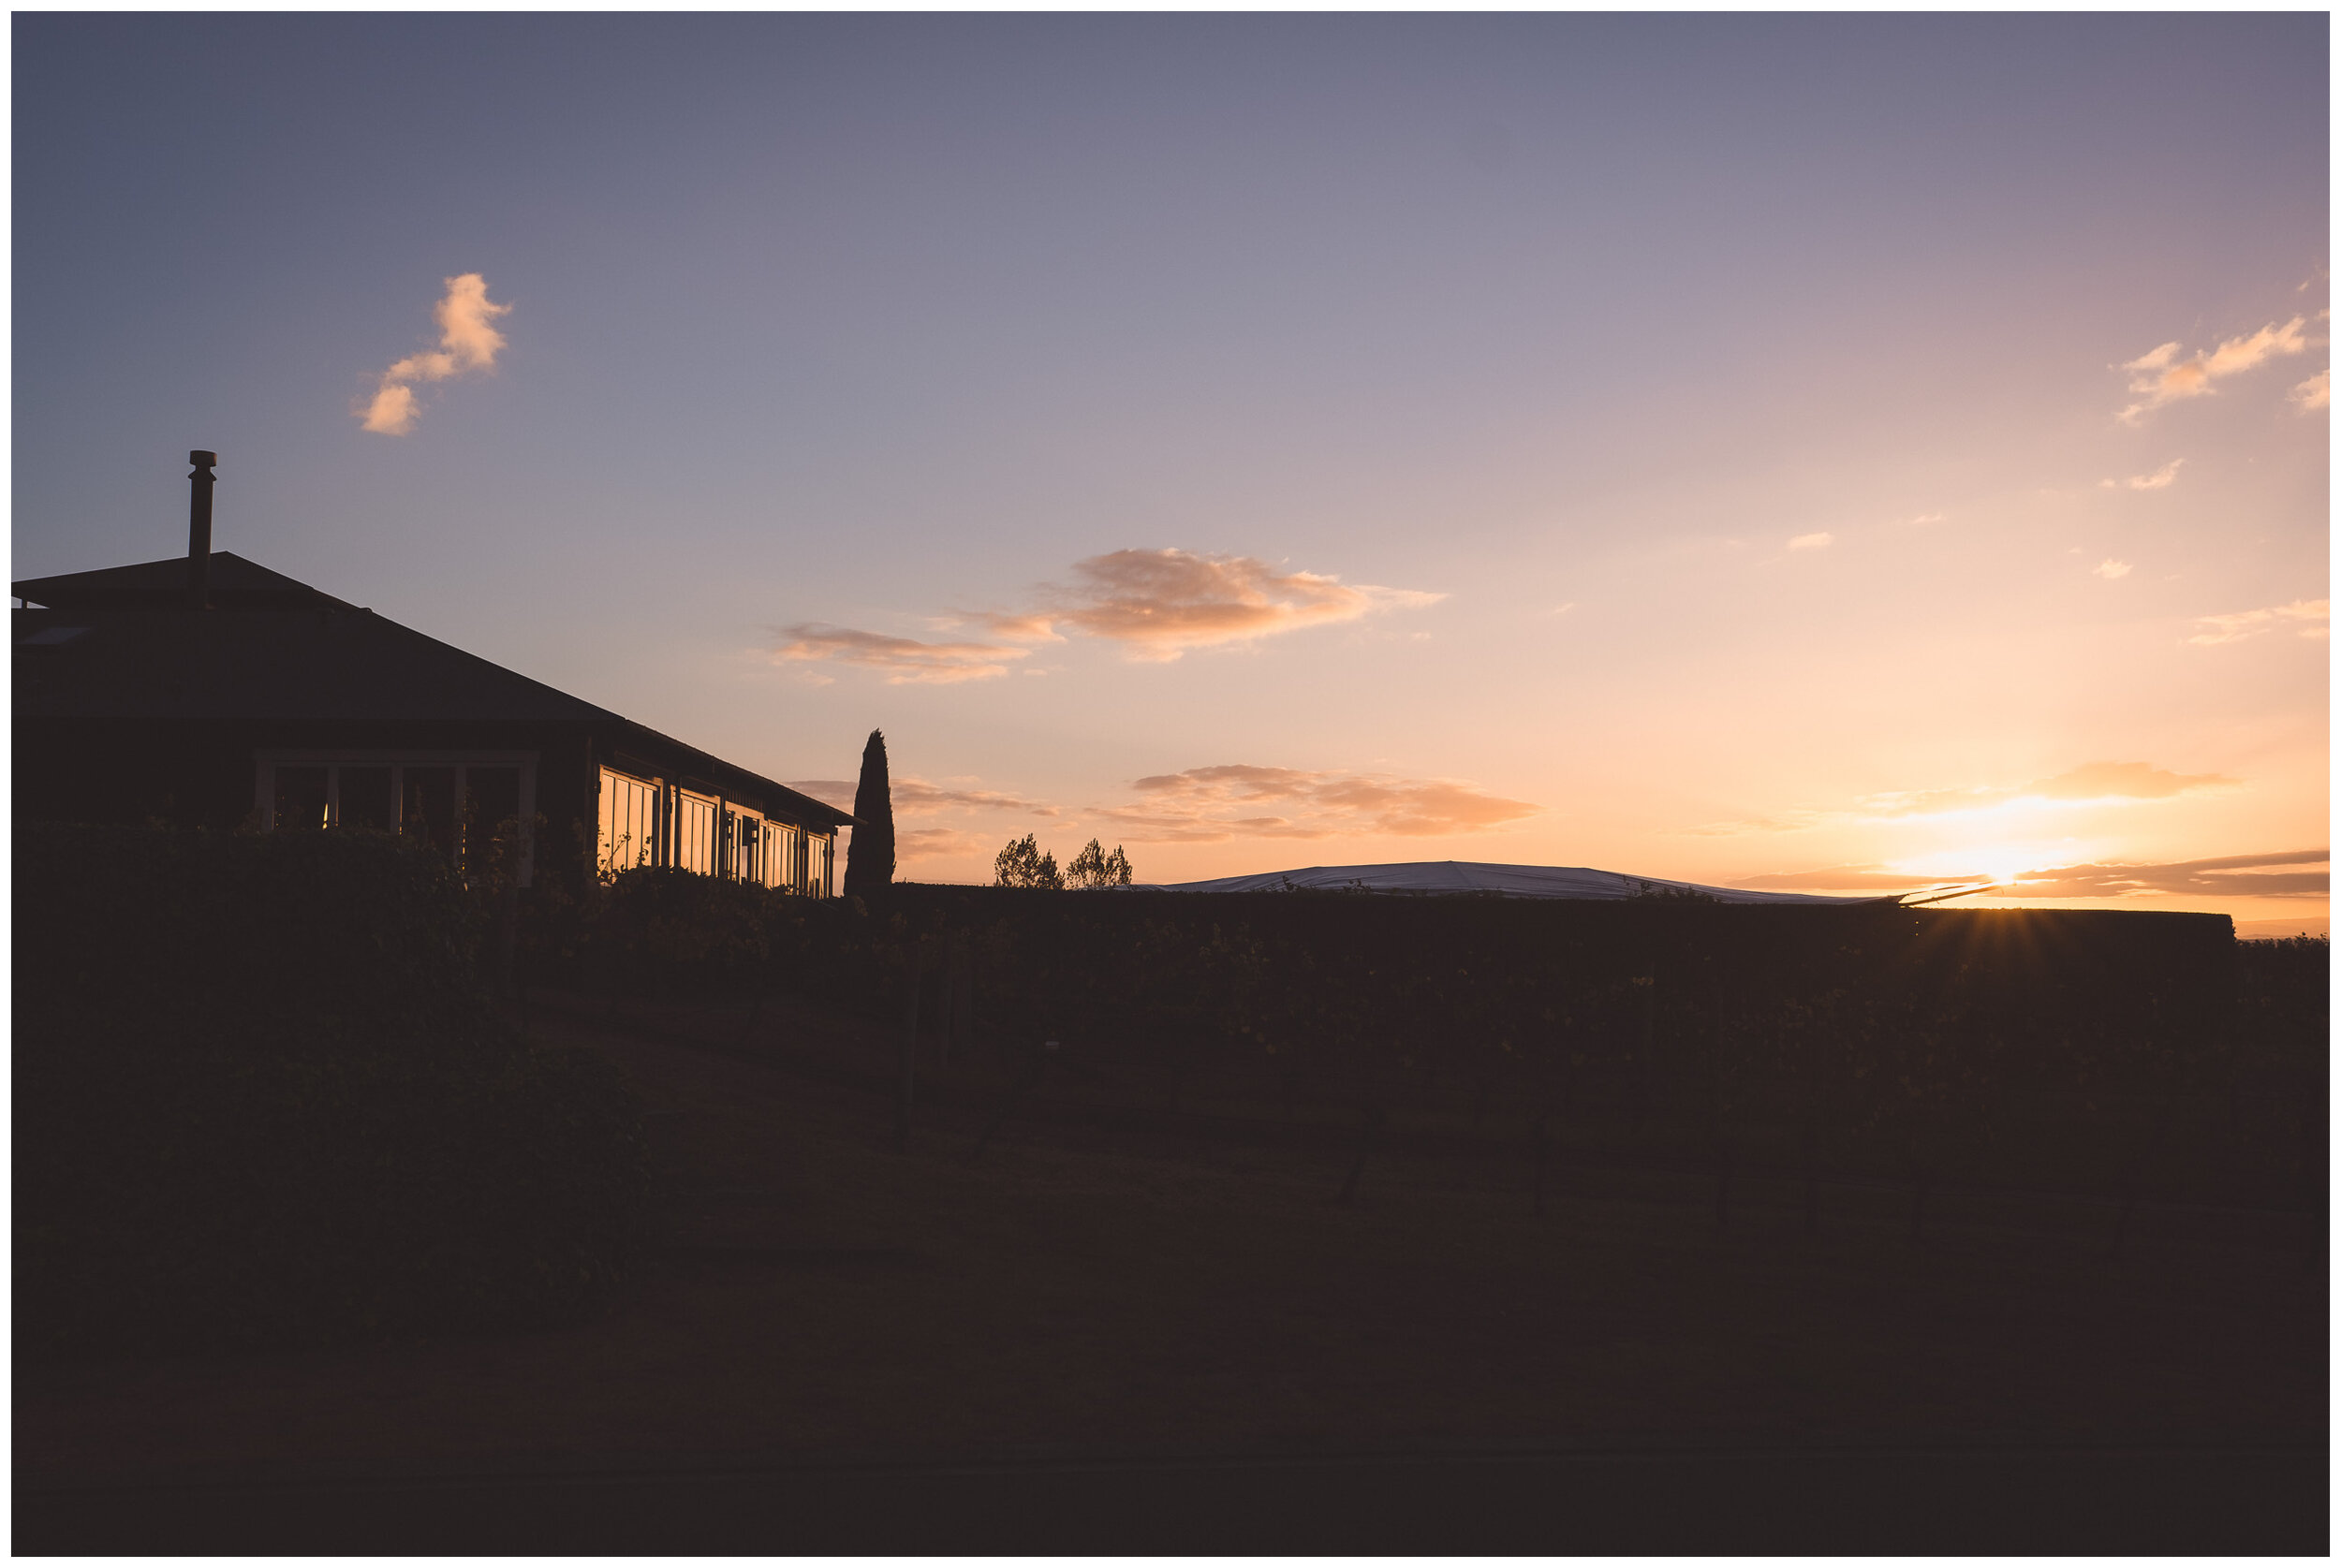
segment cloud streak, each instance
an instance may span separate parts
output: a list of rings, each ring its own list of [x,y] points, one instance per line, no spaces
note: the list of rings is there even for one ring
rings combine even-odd
[[[2173,402],[2214,393],[2216,382],[2245,373],[2275,358],[2300,354],[2307,349],[2306,316],[2298,315],[2282,324],[2272,323],[2256,331],[2226,340],[2213,348],[2182,358],[2182,344],[2172,340],[2117,368],[2131,373],[2128,390],[2137,400],[2119,412],[2123,421],[2135,423],[2146,413]]]
[[[2303,414],[2330,407],[2330,370],[2298,383],[2287,396]]]
[[[1006,676],[1009,662],[1026,657],[1030,650],[982,643],[935,643],[809,623],[786,628],[781,635],[788,639],[773,652],[776,661],[843,664],[884,672],[890,684],[950,684]]]
[[[2304,871],[2271,869],[2328,864],[2329,849],[2317,849],[2269,855],[2244,856],[2160,864],[2098,863],[2025,872],[2008,891],[2031,898],[2072,898],[2171,894],[2216,897],[2324,897],[2329,891],[2329,870]]]
[[[2234,787],[2238,781],[2217,774],[2182,775],[2141,762],[2100,761],[2084,764],[2056,776],[2036,780],[2020,786],[1992,786],[1884,793],[1865,798],[1855,810],[1788,812],[1759,819],[1704,825],[1686,830],[1690,836],[1713,837],[1788,833],[1826,826],[1892,821],[1991,809],[2024,802],[2064,805],[2125,803],[2163,799],[2187,793]]]
[[[1438,602],[1444,594],[1343,583],[1335,577],[1302,571],[1286,572],[1256,558],[1163,550],[1122,550],[1075,563],[1071,585],[1046,589],[1047,609],[1024,620],[1053,633],[1058,625],[1122,645],[1132,657],[1150,662],[1175,660],[1190,649],[1251,641],[1308,627],[1354,621],[1381,609],[1424,607]]]
[[[2179,470],[2186,460],[2179,457],[2149,474],[2134,476],[2123,480],[2109,478],[2102,481],[2102,487],[2144,491],[2170,488],[2175,481]]]
[[[1332,770],[1307,770],[1238,764],[1205,767],[1135,781],[1139,803],[1088,813],[1112,822],[1133,843],[1210,843],[1238,838],[1312,839],[1363,835],[1434,837],[1480,832],[1537,813],[1541,807],[1488,794],[1470,783]]]
[[[2000,887],[2001,895],[2041,899],[2100,898],[2167,894],[2216,897],[2320,897],[2329,891],[2329,872],[2290,869],[2328,864],[2329,850],[2319,849],[2158,864],[2098,863],[2028,871]],[[1896,872],[1879,863],[1757,876],[1738,882],[1737,887],[1855,893],[1909,891],[1985,881],[1985,876],[1922,877]]]
[[[2243,640],[2289,627],[2303,638],[2324,639],[2329,636],[2329,600],[2321,599],[2237,612],[2194,618],[2198,632],[2184,640],[2190,645],[2214,646]]]
[[[1170,662],[1193,649],[1239,644],[1317,626],[1351,622],[1380,611],[1426,607],[1446,597],[1442,593],[1344,583],[1332,575],[1283,570],[1255,558],[1166,550],[1122,550],[1074,563],[1070,582],[1043,587],[1038,608],[1010,612],[963,610],[939,621],[946,629],[971,625],[995,640],[933,643],[815,623],[787,628],[776,659],[840,663],[884,670],[891,683],[947,683],[997,677],[1038,644],[1067,641],[1068,633],[1118,645],[1138,662]]]
[[[1966,885],[1989,880],[1980,873],[1966,876],[1926,877],[1894,872],[1879,863],[1834,867],[1798,872],[1770,873],[1740,880],[1732,886],[1754,888],[1853,893],[1894,893]]]
[[[511,306],[490,301],[482,275],[474,271],[444,280],[447,292],[433,309],[441,331],[440,347],[402,359],[382,374],[374,397],[360,416],[364,430],[395,436],[409,433],[421,412],[414,388],[473,372],[491,373],[508,340],[492,323],[510,312]]]
[[[2020,787],[1940,790],[1874,797],[1867,803],[1874,812],[1890,816],[1921,816],[1991,807],[2024,799],[2068,803],[2139,801],[2169,799],[2191,792],[2231,787],[2238,782],[2216,774],[2182,775],[2141,762],[2091,762],[2051,778],[2039,779]]]
[[[897,815],[933,814],[959,811],[1007,811],[1053,818],[1060,813],[1057,807],[1007,792],[934,783],[910,775],[895,774],[890,782],[890,799]],[[788,786],[843,809],[849,809],[857,786],[849,780],[806,780],[790,782]]]

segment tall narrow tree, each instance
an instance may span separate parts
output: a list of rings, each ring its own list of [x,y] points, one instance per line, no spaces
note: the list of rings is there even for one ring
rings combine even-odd
[[[848,896],[859,895],[867,898],[882,893],[891,884],[895,867],[895,835],[891,811],[888,761],[882,731],[874,728],[865,745],[851,814],[857,819],[848,846],[843,890]]]

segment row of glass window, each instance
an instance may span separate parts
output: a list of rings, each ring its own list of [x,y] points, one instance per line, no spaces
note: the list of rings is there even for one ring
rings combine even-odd
[[[812,833],[795,825],[772,819],[750,808],[657,781],[647,781],[604,767],[599,774],[597,868],[605,878],[630,868],[661,865],[823,897],[832,895],[833,836]]]

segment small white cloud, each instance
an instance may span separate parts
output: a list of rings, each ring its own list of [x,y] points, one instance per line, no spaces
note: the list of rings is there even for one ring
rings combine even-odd
[[[1913,527],[1928,525],[1945,520],[1947,513],[1937,511],[1919,515],[1907,520],[1904,525]]]
[[[2094,574],[2110,581],[2128,576],[2133,568],[2130,564],[2108,557],[2093,569]]]
[[[2301,412],[2305,413],[2330,407],[2330,371],[2326,370],[2296,385],[2289,394],[2289,399]]]
[[[1569,601],[1554,608],[1550,613],[1555,617],[1564,615],[1576,608],[1576,601]]]
[[[509,313],[511,306],[489,301],[483,276],[475,272],[444,279],[447,292],[433,310],[441,330],[440,348],[402,359],[383,373],[373,399],[360,414],[363,430],[398,436],[410,432],[420,411],[413,390],[414,384],[440,381],[470,371],[493,372],[496,356],[507,344],[506,337],[492,325],[494,320]]]
[[[2103,488],[2128,489],[2133,491],[2152,491],[2169,488],[2174,483],[2179,470],[2186,459],[2181,458],[2173,460],[2149,474],[2135,476],[2120,480],[2109,478],[2101,482]]]
[[[1828,548],[1833,541],[1833,535],[1826,532],[1816,532],[1794,536],[1789,542],[1788,548],[1792,550],[1802,550]]]

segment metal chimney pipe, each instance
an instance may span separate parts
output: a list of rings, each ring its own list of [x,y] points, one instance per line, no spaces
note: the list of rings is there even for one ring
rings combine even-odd
[[[195,449],[189,453],[189,461],[196,470],[191,476],[189,552],[191,606],[199,610],[210,608],[208,598],[209,562],[212,550],[213,491],[215,476],[212,471],[218,460],[214,452]]]

